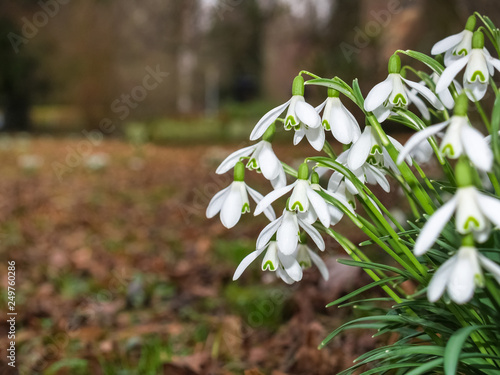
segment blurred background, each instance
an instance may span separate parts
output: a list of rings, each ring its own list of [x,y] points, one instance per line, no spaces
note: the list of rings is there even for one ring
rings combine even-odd
[[[356,356],[378,343],[366,331],[344,336],[319,353],[316,345],[353,310],[324,309],[324,305],[366,281],[356,271],[335,263],[342,251],[330,240],[323,258],[330,268],[331,280],[321,282],[317,270],[309,270],[300,284],[289,287],[252,265],[237,283],[230,280],[236,266],[254,247],[256,237],[265,224],[265,219],[245,217],[235,230],[227,231],[217,219],[206,220],[205,209],[212,196],[231,182],[231,176],[215,176],[215,168],[229,153],[248,144],[248,135],[259,118],[274,106],[289,99],[292,79],[302,68],[324,77],[339,76],[349,83],[358,77],[364,94],[387,75],[387,58],[397,49],[413,49],[428,53],[435,42],[462,29],[468,16],[477,10],[499,23],[500,11],[495,2],[483,0],[182,0],[119,1],[115,0],[3,0],[0,4],[0,234],[2,292],[7,288],[7,259],[16,261],[17,351],[18,366],[13,373],[0,358],[1,374],[242,374],[330,374],[348,366]],[[277,135],[276,154],[294,166],[312,154],[306,143],[292,148],[288,132]],[[318,105],[326,95],[326,89],[307,87],[307,100]],[[348,223],[340,222],[338,229],[355,242],[364,240]],[[263,193],[271,191],[265,180],[249,174],[247,182]],[[2,354],[8,340],[4,321],[0,338]],[[360,114],[344,100],[356,117]]]

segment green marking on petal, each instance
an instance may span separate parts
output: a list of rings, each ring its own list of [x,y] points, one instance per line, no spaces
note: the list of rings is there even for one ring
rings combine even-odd
[[[286,118],[285,123],[284,127],[285,129],[286,130],[291,130],[292,127],[297,125],[297,123],[294,116],[290,115]]]
[[[296,209],[297,207],[300,212],[304,212],[304,209],[302,205],[299,201],[297,201],[292,205],[291,209],[292,211]]]
[[[379,146],[381,145],[376,144],[374,145],[373,145],[371,149],[370,154],[372,154],[372,155],[376,153],[382,154],[383,152],[381,147]]]
[[[481,71],[475,71],[472,76],[470,82],[475,82],[478,78],[479,76],[479,81],[485,83],[486,81],[486,79],[484,75]]]
[[[460,50],[455,52],[454,54],[457,55],[461,56],[465,56],[469,53],[468,52],[466,48],[464,48]]]
[[[442,151],[443,155],[447,155],[451,157],[453,157],[455,156],[455,152],[452,145],[450,144],[446,144],[442,149]]]
[[[275,271],[276,269],[276,268],[273,263],[269,260],[263,265],[262,270],[266,270]]]
[[[243,214],[249,212],[250,212],[250,208],[248,203],[244,203],[243,207],[242,208],[242,212]]]
[[[247,169],[251,170],[258,169],[259,167],[257,162],[255,158],[253,158],[249,160],[246,166]]]
[[[470,225],[475,226],[473,227],[479,228],[480,225],[478,220],[475,218],[471,216],[469,216],[464,225],[464,229],[467,230],[469,229]]]
[[[323,126],[325,130],[331,130],[331,128],[329,122],[327,120],[323,120],[322,125]]]
[[[392,102],[394,105],[399,106],[403,106],[407,105],[407,101],[403,94],[399,93],[394,97],[394,98]]]
[[[474,283],[479,287],[483,288],[485,286],[484,279],[483,275],[479,273],[474,275]]]
[[[307,262],[303,261],[300,261],[299,264],[301,267],[302,268],[307,268],[311,266],[311,264]]]

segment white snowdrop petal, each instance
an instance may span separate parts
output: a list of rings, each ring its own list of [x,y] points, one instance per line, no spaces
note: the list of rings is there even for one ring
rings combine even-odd
[[[479,81],[479,80],[472,82],[467,81],[464,76],[463,85],[464,83],[465,92],[467,96],[471,101],[475,102],[481,100],[484,96],[485,95],[488,88],[488,83],[486,82],[484,83]]]
[[[491,170],[493,163],[493,154],[488,144],[484,139],[484,136],[476,129],[471,126],[466,125],[461,127],[461,139],[465,152],[473,164],[479,169],[485,172],[489,172]]]
[[[447,286],[447,292],[451,299],[458,304],[463,304],[469,301],[473,296],[475,289],[475,281],[474,283],[475,274],[478,268],[472,265],[477,262],[473,254],[469,255],[464,253],[464,251],[468,252],[469,250],[461,247],[457,255],[457,259],[450,273]]]
[[[243,201],[242,196],[239,185],[234,182],[233,183],[230,190],[222,206],[220,213],[220,218],[222,223],[225,227],[229,229],[235,226],[238,222],[241,217],[242,213]]]
[[[307,196],[317,215],[322,224],[327,228],[330,226],[330,215],[328,210],[328,206],[324,199],[316,192],[308,186],[307,192]]]
[[[287,181],[286,178],[286,174],[283,168],[281,167],[278,174],[275,178],[271,180],[271,185],[272,185],[274,189],[279,189],[285,186]]]
[[[299,220],[299,224],[315,243],[318,248],[322,251],[325,249],[325,244],[323,239],[318,231],[311,225],[301,220]]]
[[[441,40],[434,44],[431,50],[431,54],[434,55],[440,54],[455,47],[463,38],[465,33],[465,30],[461,32],[447,37]]]
[[[428,88],[421,84],[413,81],[402,78],[405,83],[413,89],[417,91],[419,93],[431,103],[435,108],[439,110],[443,110],[444,108],[442,104],[439,100],[437,96]]]
[[[424,119],[429,120],[431,119],[430,113],[425,103],[417,96],[411,91],[408,91],[408,96],[410,100],[417,108],[421,113],[424,118]]]
[[[422,142],[428,138],[438,133],[448,125],[450,121],[449,120],[439,124],[433,125],[419,131],[410,137],[403,148],[403,149],[398,156],[397,160],[397,164],[401,164],[406,157]]]
[[[500,265],[499,265],[485,256],[479,253],[478,257],[481,264],[484,268],[485,269],[490,272],[497,282],[500,284]]]
[[[476,201],[483,214],[492,222],[495,226],[500,227],[500,200],[481,193],[476,193]]]
[[[332,134],[336,140],[343,144],[347,144],[351,143],[353,138],[352,123],[352,119],[349,117],[347,109],[346,110],[340,102],[332,107],[331,114],[331,121],[330,125]]]
[[[367,111],[373,111],[384,103],[391,93],[393,88],[393,84],[392,77],[388,76],[385,80],[381,82],[374,86],[368,94],[365,100],[364,105],[364,109]]]
[[[278,247],[281,252],[286,255],[291,255],[296,249],[299,238],[299,229],[296,216],[292,213],[286,212],[283,217],[283,221],[281,225],[277,231],[277,237]]]
[[[273,109],[268,112],[261,118],[252,131],[250,136],[250,140],[255,140],[261,137],[269,127],[279,116],[286,108],[290,103],[292,99],[283,104]]]
[[[234,152],[227,157],[219,166],[216,171],[217,174],[221,174],[225,173],[234,167],[240,158],[250,156],[256,148],[258,144],[256,144],[241,149]]]
[[[233,281],[237,280],[251,263],[260,256],[265,249],[265,247],[261,248],[263,249],[256,250],[246,256],[240,263],[236,269],[232,279]]]
[[[258,160],[259,166],[263,175],[266,179],[271,180],[277,177],[282,166],[279,160],[276,156],[272,148],[271,142],[263,141],[263,144],[258,156]]]
[[[321,124],[321,119],[318,113],[313,106],[309,104],[304,101],[297,101],[295,105],[295,112],[299,120],[304,124],[311,128],[318,128]]]
[[[372,145],[372,138],[371,127],[367,126],[361,135],[356,143],[352,146],[348,155],[347,163],[349,168],[353,170],[360,168],[365,162],[370,153]]]
[[[302,269],[300,265],[294,256],[290,255],[286,255],[280,251],[278,251],[278,257],[285,271],[291,279],[298,282],[302,279],[303,273]]]
[[[304,129],[300,129],[296,131],[295,131],[293,140],[293,144],[296,145],[302,140],[305,135],[305,133]]]
[[[436,92],[440,92],[448,88],[459,71],[462,70],[469,60],[469,56],[465,56],[457,60],[444,70],[436,85]]]
[[[219,213],[221,209],[227,194],[230,190],[231,186],[230,184],[229,186],[218,192],[211,200],[208,206],[206,211],[206,215],[209,219],[213,217],[218,213]]]
[[[428,300],[431,302],[436,302],[443,294],[446,289],[448,280],[449,277],[457,259],[456,260],[456,256],[454,256],[441,265],[435,273],[432,278],[428,286],[427,293]]]
[[[321,151],[323,148],[325,140],[325,133],[323,127],[316,127],[318,128],[313,128],[305,129],[305,132],[307,139],[312,147],[317,151]]]
[[[316,107],[315,106],[315,111],[318,113],[320,113],[323,109],[327,103],[328,101],[328,97],[326,100],[321,103],[321,104]]]
[[[325,281],[329,280],[329,274],[328,269],[326,265],[320,257],[310,249],[307,249],[309,255],[312,261],[317,267]]]
[[[258,204],[264,198],[262,194],[246,185],[246,188],[249,194],[252,198]],[[264,213],[267,218],[271,221],[275,221],[276,217],[274,210],[270,204],[268,207],[264,209]]]
[[[457,201],[457,197],[455,196],[442,206],[430,216],[417,238],[414,249],[414,253],[418,256],[422,255],[429,250],[436,240],[443,229],[449,221],[456,207]]]
[[[273,191],[266,195],[258,204],[255,210],[254,215],[255,216],[259,215],[266,208],[276,200],[287,193],[288,192],[293,189],[297,182],[295,182],[289,185]]]
[[[256,246],[257,249],[261,249],[266,247],[266,246],[269,242],[280,226],[283,219],[283,215],[270,223],[262,230],[257,239]]]

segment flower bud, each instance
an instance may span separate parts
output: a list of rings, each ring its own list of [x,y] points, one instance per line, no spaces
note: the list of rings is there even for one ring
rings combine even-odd
[[[468,19],[466,24],[465,29],[466,30],[473,32],[476,25],[476,19],[475,15],[470,15]]]
[[[292,88],[292,95],[298,95],[303,96],[304,94],[304,78],[301,76],[299,75],[294,78]]]
[[[245,168],[244,164],[240,161],[238,162],[237,162],[234,168],[234,181],[244,181],[245,172]]]
[[[463,117],[467,116],[468,108],[468,99],[466,94],[465,93],[461,93],[457,98],[455,101],[454,114],[454,115]]]
[[[484,47],[484,35],[481,31],[477,31],[473,33],[472,44],[472,48],[475,49],[483,49]]]
[[[302,163],[299,168],[298,173],[298,179],[303,180],[307,180],[309,176],[309,171],[307,163]]]
[[[399,56],[395,54],[390,57],[388,65],[388,70],[389,74],[393,74],[394,73],[399,74],[401,69],[401,61]]]

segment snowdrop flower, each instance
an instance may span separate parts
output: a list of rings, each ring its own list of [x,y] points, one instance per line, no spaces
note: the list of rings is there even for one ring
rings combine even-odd
[[[376,166],[377,165],[381,164],[383,166],[388,163],[388,159],[385,163],[384,158],[389,158],[392,164],[393,163],[388,154],[386,156],[384,153],[380,154],[376,157],[372,157],[371,161],[375,161],[375,166],[365,161],[359,168],[351,169],[348,162],[349,156],[352,152],[357,152],[357,150],[352,147],[350,149],[345,151],[337,157],[336,161],[348,167],[351,171],[361,183],[368,183],[374,185],[379,185],[385,192],[390,192],[390,185],[385,176],[384,172]],[[328,191],[339,192],[345,191],[344,196],[355,206],[353,195],[359,194],[358,190],[350,180],[338,172],[334,172],[330,178],[328,185]],[[378,150],[383,148],[377,144]],[[376,161],[382,159],[382,164]],[[339,186],[344,183],[343,187]]]
[[[272,148],[271,142],[275,131],[274,122],[266,131],[263,136],[263,140],[251,146],[246,147],[234,152],[225,159],[216,170],[217,175],[225,173],[235,166],[237,162],[246,157],[250,157],[246,166],[250,170],[256,169],[255,170],[262,172],[263,176],[271,182],[273,188],[277,189],[286,185],[286,174],[280,161],[276,156]]]
[[[321,119],[315,108],[309,104],[305,102],[304,95],[304,79],[300,76],[296,76],[293,82],[292,91],[292,98],[285,103],[267,112],[255,126],[250,136],[250,140],[255,140],[261,137],[265,132],[276,120],[283,112],[287,108],[288,108],[284,122],[284,126],[285,130],[295,129],[294,141],[294,145],[298,144],[305,135],[312,147],[319,151],[323,148],[325,137],[324,131],[321,125]]]
[[[467,56],[470,52],[472,48],[472,41],[474,29],[476,25],[476,17],[472,14],[468,19],[464,30],[460,33],[449,36],[438,42],[432,47],[431,52],[432,55],[436,55],[444,53],[444,63],[447,67],[462,57]]]
[[[479,192],[472,184],[472,177],[470,177],[468,162],[464,160],[458,162],[456,168],[456,175],[458,186],[455,196],[442,206],[430,217],[418,236],[414,248],[414,253],[418,256],[425,254],[431,247],[437,239],[443,229],[450,220],[453,214],[456,213],[455,225],[456,229],[459,233],[464,235],[472,232],[477,242],[485,242],[489,237],[492,223],[496,226],[500,226],[500,200]]]
[[[357,142],[350,148],[347,158],[347,165],[351,171],[353,171],[363,167],[367,163],[374,165],[388,168],[399,174],[399,170],[385,148],[381,144],[372,126],[367,125]],[[388,135],[389,139],[396,149],[401,152],[403,150],[403,146],[396,140]],[[363,171],[371,176],[373,169],[367,168],[369,169],[364,168]],[[406,158],[407,163],[411,165],[412,162],[410,157]],[[375,179],[379,182],[377,178]]]
[[[262,231],[257,239],[256,248],[261,249],[266,246],[275,234],[279,249],[284,255],[292,255],[296,249],[299,239],[299,232],[301,227],[312,239],[318,248],[322,251],[325,249],[325,243],[319,232],[310,224],[305,219],[304,215],[296,212],[285,209],[282,216],[268,224]]]
[[[306,244],[300,243],[291,255],[285,255],[280,250],[276,240],[271,240],[265,247],[256,250],[246,256],[240,263],[233,276],[233,280],[237,280],[251,263],[258,258],[261,254],[265,252],[261,265],[262,271],[269,271],[276,272],[276,275],[284,281],[289,284],[300,281],[303,276],[303,269],[309,268],[313,263],[317,266],[324,279],[328,281],[328,270],[325,264],[318,255],[313,252]],[[305,237],[302,233],[301,239]]]
[[[467,118],[467,108],[468,104],[466,94],[461,94],[457,99],[454,115],[447,121],[434,125],[428,127],[411,136],[400,153],[397,160],[398,164],[426,139],[440,132],[447,127],[447,129],[440,145],[440,153],[454,160],[464,153],[476,167],[482,171],[490,171],[493,164],[493,154],[487,142],[479,131],[471,126]]]
[[[449,87],[456,75],[466,66],[463,78],[463,85],[466,93],[471,101],[477,101],[483,98],[488,87],[489,77],[494,75],[494,69],[500,70],[500,60],[492,57],[490,55],[484,47],[484,36],[481,31],[476,31],[473,36],[472,43],[472,49],[469,54],[457,60],[444,70],[436,86],[436,92],[440,92]]]
[[[436,302],[443,294],[446,289],[451,300],[459,304],[463,304],[469,301],[473,297],[476,286],[480,287],[484,287],[484,278],[481,266],[492,274],[500,284],[500,266],[483,255],[473,246],[462,246],[454,256],[443,263],[434,275],[429,284],[427,292],[428,298],[430,302]]]
[[[293,183],[289,185],[271,192],[260,201],[255,210],[254,215],[258,215],[265,209],[270,206],[272,202],[279,198],[293,189],[292,193],[286,205],[288,211],[296,211],[303,214],[310,214],[310,211],[314,210],[313,216],[318,218],[325,227],[330,227],[330,216],[327,203],[311,186],[308,180],[309,172],[307,164],[303,163],[299,168],[298,179]],[[302,215],[303,219],[309,215]],[[285,249],[281,246],[279,247],[283,249]]]
[[[323,188],[319,184],[319,177],[318,173],[314,172],[311,175],[311,188],[315,191],[322,192],[328,195],[336,200],[355,215],[354,209],[344,194],[337,192],[333,192]],[[334,225],[338,223],[343,217],[344,213],[340,208],[336,206],[331,202],[327,201],[327,207],[330,214],[330,225]],[[311,224],[315,222],[318,217],[316,213],[312,207],[308,212],[309,222]]]
[[[339,93],[336,89],[328,88],[328,97],[317,109],[319,113],[324,108],[322,119],[322,124],[325,130],[330,130],[336,140],[343,144],[349,144],[356,141],[359,137],[361,133],[359,125],[354,117],[341,102],[339,97]]]
[[[394,107],[399,107],[406,108],[411,102],[418,103],[422,101],[412,92],[405,87],[405,84],[419,93],[427,99],[436,109],[440,110],[445,109],[435,94],[425,86],[416,82],[408,80],[402,77],[400,73],[401,67],[401,62],[398,55],[393,55],[389,60],[389,65],[388,69],[389,73],[387,79],[373,87],[367,96],[363,106],[365,110],[373,113],[377,118],[379,122],[384,121],[390,115],[391,111]]]
[[[242,162],[237,162],[234,169],[234,181],[227,187],[219,192],[213,197],[208,206],[206,212],[207,218],[211,218],[220,212],[220,219],[222,224],[227,228],[231,228],[237,224],[242,214],[250,212],[248,193],[257,203],[262,200],[263,196],[259,193],[245,184],[244,179],[244,174],[245,168]],[[275,220],[275,214],[271,206],[264,211],[269,220]]]

